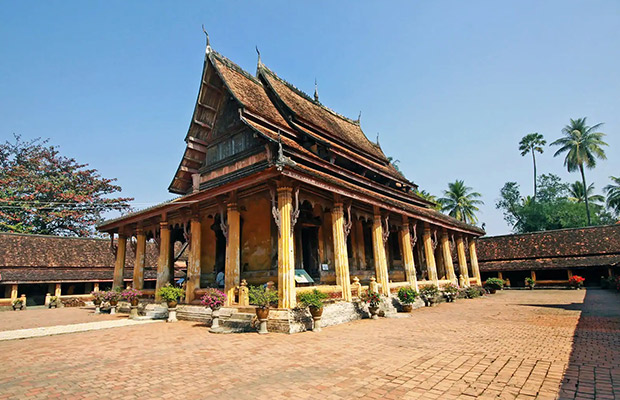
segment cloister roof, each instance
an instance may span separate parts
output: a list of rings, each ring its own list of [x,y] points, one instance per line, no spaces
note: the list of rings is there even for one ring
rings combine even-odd
[[[569,268],[593,266],[618,265],[620,261],[620,225],[616,225],[556,230],[530,233],[480,238],[477,243],[477,252],[481,270],[493,271],[500,270],[519,270],[561,268]]]

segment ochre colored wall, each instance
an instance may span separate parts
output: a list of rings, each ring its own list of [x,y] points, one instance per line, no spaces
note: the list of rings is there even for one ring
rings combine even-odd
[[[201,222],[201,274],[209,274],[214,272],[215,260],[215,252],[216,240],[215,233],[211,227],[213,225],[214,221],[213,217],[205,216]]]
[[[241,265],[242,271],[266,271],[271,269],[271,253],[272,247],[270,229],[271,231],[271,207],[270,200],[265,194],[260,194],[243,199],[239,202],[241,213],[242,224],[241,233]]]

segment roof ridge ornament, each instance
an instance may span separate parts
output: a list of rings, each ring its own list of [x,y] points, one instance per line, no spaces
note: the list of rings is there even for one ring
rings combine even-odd
[[[256,44],[255,48],[258,57],[257,62],[257,67],[256,76],[258,76],[259,71],[263,65],[262,63],[260,50],[259,49],[257,45]]]
[[[204,24],[202,24],[202,28],[203,32],[206,36],[206,53],[209,54],[212,50],[210,44],[210,42],[209,35],[204,26]]]
[[[315,83],[314,98],[315,102],[319,102],[318,87],[317,80],[315,76]]]

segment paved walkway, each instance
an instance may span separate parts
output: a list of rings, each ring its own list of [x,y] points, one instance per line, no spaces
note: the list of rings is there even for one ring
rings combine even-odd
[[[0,332],[0,341],[23,339],[27,339],[40,337],[76,333],[105,329],[129,326],[138,325],[147,323],[164,322],[160,320],[142,320],[138,321],[128,319],[125,314],[123,319],[107,320],[67,325],[61,325],[45,327],[23,329]]]
[[[255,334],[213,335],[197,323],[189,322],[151,324],[15,341],[0,342],[0,399],[102,398],[267,399],[345,399],[360,398],[383,399],[555,399],[562,392],[562,398],[595,399],[620,398],[620,294],[604,291],[541,290],[537,291],[504,291],[485,299],[459,301],[414,311],[411,318],[367,320],[326,328],[320,333],[308,332],[294,335],[272,334],[262,336]]]
[[[24,311],[4,311],[0,312],[0,331],[23,329],[73,324],[95,321],[108,320],[126,319],[126,315],[112,315],[108,314],[94,315],[94,307],[86,307],[82,308],[76,307],[65,307],[56,309],[38,308],[29,308]]]

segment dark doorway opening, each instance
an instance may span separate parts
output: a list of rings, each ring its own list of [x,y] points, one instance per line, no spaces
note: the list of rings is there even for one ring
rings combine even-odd
[[[531,271],[511,271],[509,272],[503,272],[504,279],[510,279],[510,287],[525,287],[525,278],[531,278]]]
[[[303,268],[317,283],[320,279],[318,241],[318,227],[312,226],[305,226],[301,228],[302,256],[302,262]]]
[[[48,291],[48,284],[28,284],[22,285],[20,284],[18,288],[18,296],[21,296],[21,294],[25,294],[27,299],[25,304],[28,306],[37,306],[45,304],[45,298]]]
[[[215,269],[214,273],[217,275],[220,271],[224,271],[225,267],[226,253],[226,239],[221,228],[220,221],[220,217],[219,215],[214,218],[214,223],[211,227],[215,233],[216,238],[215,259]]]

